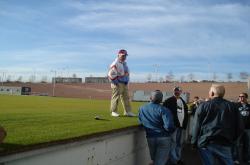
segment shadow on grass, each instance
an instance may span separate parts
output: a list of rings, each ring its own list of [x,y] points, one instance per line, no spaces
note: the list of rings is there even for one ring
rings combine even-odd
[[[24,145],[9,143],[3,143],[1,144],[0,145],[0,157],[1,155],[5,155],[5,154],[17,149],[23,148],[24,146]]]
[[[118,117],[123,118],[138,118],[138,116],[131,116],[121,115]]]
[[[106,121],[111,121],[109,119],[99,118],[100,119],[96,119],[94,120]]]

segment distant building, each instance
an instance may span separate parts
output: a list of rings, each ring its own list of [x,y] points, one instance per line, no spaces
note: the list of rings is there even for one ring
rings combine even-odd
[[[64,77],[53,77],[52,80],[52,82],[59,83],[82,83],[82,78],[78,78]]]
[[[109,83],[109,81],[108,77],[85,77],[85,83]]]
[[[5,86],[1,86],[0,89],[0,94],[15,95],[30,95],[31,93],[31,88],[29,87],[21,87]]]

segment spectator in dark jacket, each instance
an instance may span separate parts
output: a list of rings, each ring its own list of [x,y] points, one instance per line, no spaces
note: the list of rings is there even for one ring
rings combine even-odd
[[[240,164],[240,147],[241,143],[243,147],[242,153],[243,161],[244,161],[249,164],[250,164],[250,105],[247,100],[248,98],[248,94],[246,93],[241,93],[239,96],[239,103],[237,104],[239,112],[240,112],[240,116],[243,122],[244,126],[244,131],[241,137],[239,138],[238,138],[235,146],[234,147],[233,153],[234,159],[235,164]]]
[[[164,106],[170,110],[173,116],[174,122],[176,129],[171,138],[172,138],[170,155],[169,164],[183,164],[183,162],[181,160],[181,153],[183,145],[183,136],[184,138],[183,131],[187,128],[188,120],[188,109],[187,105],[184,100],[180,97],[182,90],[179,88],[181,87],[175,87],[173,90],[174,94],[175,95],[171,97],[164,101],[163,106]]]
[[[193,101],[194,102],[189,103],[188,106],[189,110],[188,108],[189,112],[189,120],[187,128],[186,134],[188,134],[188,140],[191,140],[192,130],[193,129],[191,129],[194,124],[195,124],[194,121],[194,115],[196,110],[200,104],[201,102],[202,104],[202,100],[200,100],[198,96],[194,96]]]
[[[224,99],[225,89],[223,85],[213,84],[210,89],[209,94],[211,100],[203,103],[198,107],[196,111],[194,120],[196,121],[193,130],[191,143],[198,147],[201,158],[204,165],[215,165],[215,158],[218,158],[219,164],[228,165],[233,165],[233,161],[231,152],[231,148],[233,143],[241,133],[243,128],[240,119],[239,112],[235,104]]]
[[[172,116],[169,110],[161,105],[160,104],[162,101],[163,95],[161,91],[157,90],[152,93],[150,98],[151,102],[140,107],[139,110],[139,120],[145,129],[146,133],[147,140],[149,148],[150,154],[152,160],[154,165],[165,165],[168,159],[169,155],[170,148],[171,142],[171,135],[174,130],[174,125]]]
[[[190,108],[191,114],[193,117],[195,113],[197,108],[198,108],[199,104],[200,104],[200,100],[198,96],[195,96],[192,103],[191,102]]]

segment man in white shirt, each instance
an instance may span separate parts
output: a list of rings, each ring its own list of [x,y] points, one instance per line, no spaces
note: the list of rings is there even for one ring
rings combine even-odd
[[[184,164],[181,160],[181,154],[183,143],[183,129],[184,131],[187,127],[188,121],[188,108],[185,102],[181,97],[180,94],[181,96],[182,91],[180,87],[175,87],[173,90],[173,96],[165,100],[163,104],[166,108],[170,109],[171,113],[172,113],[176,129],[174,133],[172,135],[172,141],[170,155],[170,164],[180,164],[178,165]]]
[[[129,99],[128,85],[129,81],[129,70],[126,61],[126,59],[128,55],[126,50],[122,49],[118,52],[118,57],[114,60],[110,66],[108,74],[108,77],[111,82],[112,95],[111,100],[111,106],[110,110],[111,112],[111,116],[115,117],[119,117],[121,115],[117,112],[118,110],[118,105],[119,99],[120,97],[124,110],[124,115],[127,116],[131,117],[136,116],[135,114],[131,112],[131,107]]]

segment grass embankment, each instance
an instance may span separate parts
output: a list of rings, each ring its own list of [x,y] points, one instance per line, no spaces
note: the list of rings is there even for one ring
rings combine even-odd
[[[0,95],[0,123],[6,130],[8,134],[4,142],[0,147],[3,153],[6,150],[14,150],[19,148],[36,144],[50,142],[93,134],[94,133],[112,130],[130,126],[137,125],[138,121],[137,117],[121,117],[117,118],[111,117],[109,111],[110,101],[106,100],[93,100],[75,99],[51,97],[29,96],[16,96]],[[137,113],[139,106],[143,103],[132,103],[133,112]],[[97,115],[106,120],[96,120],[93,118]],[[119,113],[123,115],[123,110],[120,104]]]

